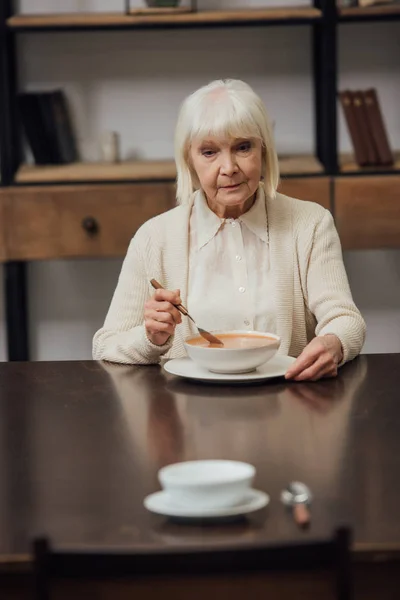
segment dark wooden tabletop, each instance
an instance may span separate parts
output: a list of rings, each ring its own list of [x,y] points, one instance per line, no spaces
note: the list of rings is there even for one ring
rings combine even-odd
[[[362,356],[341,369],[338,378],[317,383],[287,383],[282,380],[251,386],[218,386],[188,382],[165,375],[160,367],[130,367],[88,362],[0,363],[0,554],[3,560],[23,561],[27,557],[32,536],[48,534],[58,547],[126,547],[141,550],[250,544],[265,541],[283,541],[329,534],[341,523],[353,526],[356,553],[400,551],[400,354]],[[271,495],[270,507],[236,523],[200,526],[173,522],[146,512],[143,506],[144,496],[158,489],[157,470],[171,462],[200,458],[227,458],[248,461],[257,467],[255,486]],[[280,490],[292,479],[304,481],[313,490],[312,525],[308,532],[299,531],[279,501]]]

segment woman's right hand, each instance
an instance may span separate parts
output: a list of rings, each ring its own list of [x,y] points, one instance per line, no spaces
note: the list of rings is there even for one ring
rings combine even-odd
[[[161,346],[165,344],[170,336],[174,334],[176,325],[182,322],[181,314],[178,310],[175,305],[181,304],[180,290],[170,291],[163,289],[157,289],[151,299],[145,303],[144,314],[144,319],[146,334],[148,338],[153,344]]]

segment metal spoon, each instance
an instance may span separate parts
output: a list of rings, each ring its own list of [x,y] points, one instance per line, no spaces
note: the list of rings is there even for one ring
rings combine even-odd
[[[310,489],[302,482],[295,481],[289,483],[286,489],[281,492],[281,501],[287,506],[292,508],[294,519],[297,524],[301,527],[305,527],[308,526],[311,520],[310,512],[308,506],[312,500],[312,494]]]
[[[209,332],[201,328],[196,324],[194,320],[190,315],[185,307],[181,304],[175,305],[178,310],[182,314],[186,316],[194,323],[200,334],[200,335],[210,343],[222,346],[224,345],[223,342]],[[151,278],[150,282],[154,289],[166,289],[156,280]]]

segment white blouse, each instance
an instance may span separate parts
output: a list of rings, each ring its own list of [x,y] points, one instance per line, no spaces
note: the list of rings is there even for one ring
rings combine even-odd
[[[260,186],[255,202],[249,211],[237,219],[221,219],[208,206],[203,193],[197,193],[190,219],[189,275],[187,309],[199,326],[208,330],[219,330],[223,321],[225,329],[262,331],[276,333],[276,312],[271,291],[270,261],[267,212],[264,193]]]

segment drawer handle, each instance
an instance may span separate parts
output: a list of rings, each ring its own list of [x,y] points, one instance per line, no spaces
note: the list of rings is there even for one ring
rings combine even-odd
[[[92,236],[96,235],[99,231],[99,225],[95,218],[90,216],[86,216],[82,221],[82,226],[85,231],[90,235]]]

